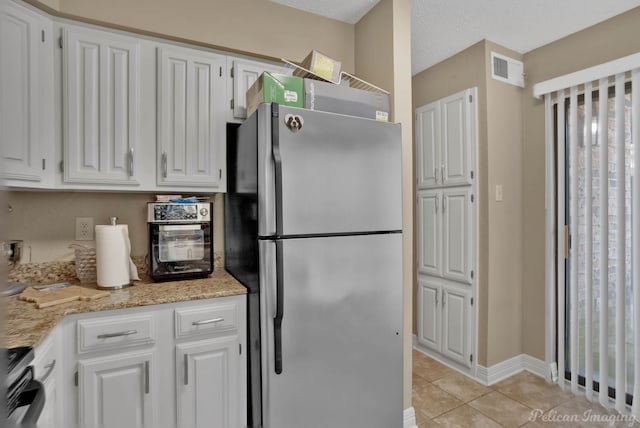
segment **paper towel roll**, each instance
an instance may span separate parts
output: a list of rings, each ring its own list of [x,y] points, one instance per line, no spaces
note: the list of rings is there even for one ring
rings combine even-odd
[[[132,279],[137,279],[137,271],[130,258],[130,243],[127,225],[95,225],[96,243],[96,263],[97,283],[100,288],[120,288],[130,285]]]

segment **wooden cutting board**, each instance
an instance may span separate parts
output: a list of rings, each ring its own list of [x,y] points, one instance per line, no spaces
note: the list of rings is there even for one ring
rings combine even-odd
[[[28,286],[18,297],[22,300],[35,303],[37,308],[43,308],[59,304],[78,300],[87,301],[109,296],[109,291],[93,289],[77,286],[69,286],[64,288],[48,290],[38,290]]]

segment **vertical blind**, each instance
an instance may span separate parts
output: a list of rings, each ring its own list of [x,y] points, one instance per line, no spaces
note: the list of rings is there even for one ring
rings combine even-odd
[[[533,93],[545,96],[547,153],[547,253],[547,283],[547,291],[556,290],[547,300],[556,311],[548,311],[549,323],[555,323],[556,358],[561,386],[575,393],[584,393],[587,398],[622,412],[630,411],[636,418],[640,418],[640,264],[640,177],[637,168],[640,164],[640,152],[637,145],[640,140],[640,55],[634,56],[537,85]]]

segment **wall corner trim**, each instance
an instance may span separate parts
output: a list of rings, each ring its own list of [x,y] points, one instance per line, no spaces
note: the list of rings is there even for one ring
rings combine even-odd
[[[547,371],[545,362],[526,354],[521,354],[491,366],[490,367],[478,366],[477,373],[477,379],[484,384],[488,386],[492,385],[524,370],[546,379]]]
[[[415,409],[412,407],[403,410],[403,428],[418,428],[415,416]]]

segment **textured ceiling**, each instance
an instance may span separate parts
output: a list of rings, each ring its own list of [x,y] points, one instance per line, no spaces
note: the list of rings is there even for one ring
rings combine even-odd
[[[483,39],[487,39],[523,54],[544,45],[640,5],[640,0],[412,0],[412,73],[415,74],[453,55]],[[350,23],[355,23],[376,4],[379,0],[272,0],[272,1]]]

